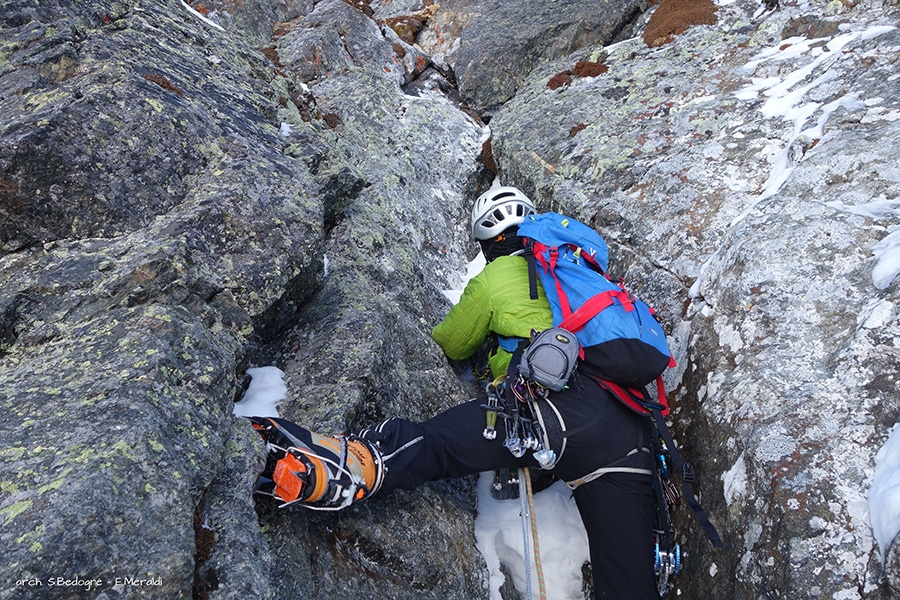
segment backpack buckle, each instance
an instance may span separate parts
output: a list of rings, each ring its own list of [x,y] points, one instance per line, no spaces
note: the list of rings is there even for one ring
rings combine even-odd
[[[690,483],[694,482],[695,478],[695,472],[692,466],[688,463],[683,463],[682,472],[682,476],[685,483]]]

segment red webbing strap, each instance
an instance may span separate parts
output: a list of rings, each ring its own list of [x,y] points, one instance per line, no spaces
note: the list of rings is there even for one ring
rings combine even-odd
[[[597,261],[594,254],[592,254],[583,249],[581,249],[580,255],[581,259],[589,263],[593,269],[599,273],[604,274],[604,271],[602,267]]]
[[[548,266],[544,257],[543,254],[547,246],[533,239],[531,242],[532,253],[535,259],[541,266],[546,273],[548,269]]]
[[[559,250],[555,247],[551,247],[549,250],[549,271],[554,280],[562,315],[565,320],[572,312],[570,304],[567,296],[558,277],[557,276],[555,270],[559,254]]]
[[[628,313],[635,309],[627,293],[620,290],[607,290],[596,295],[590,298],[577,310],[568,314],[559,326],[574,333],[581,330],[587,323],[591,319],[603,310],[613,304],[614,299],[618,299]]]
[[[537,241],[532,241],[532,252],[535,261],[540,264],[544,273],[550,273],[555,281],[555,285],[559,298],[562,312],[565,316],[571,312],[569,306],[567,297],[560,287],[560,283],[555,273],[555,267],[558,256],[558,249],[555,247],[549,247]],[[545,251],[550,256],[549,262],[544,255]]]
[[[631,390],[611,381],[595,376],[591,376],[601,387],[609,392],[621,402],[637,413],[649,416],[651,412],[649,408],[644,405],[637,399],[643,397],[638,390]],[[666,412],[669,409],[665,407]]]
[[[668,413],[667,397],[662,376],[658,376],[656,380],[658,403],[666,408],[662,411],[664,415]],[[674,363],[674,359],[672,359],[669,364]]]
[[[555,283],[555,287],[559,300],[561,312],[565,319],[572,311],[566,294],[562,288],[561,283],[555,272],[555,267],[557,263],[559,252],[558,247],[550,247],[535,241],[533,245],[533,250],[536,261],[540,264],[545,273],[549,272],[553,278]],[[545,250],[549,257],[549,261],[545,258],[544,254]]]
[[[555,272],[555,268],[558,257],[558,248],[554,247],[549,248],[545,245],[535,241],[533,244],[533,252],[534,260],[539,262],[545,273],[549,271],[554,280],[559,301],[560,307],[564,322],[572,312],[568,299]],[[584,360],[584,348],[579,346],[579,358]],[[546,249],[550,258],[549,262],[545,259],[543,253]]]
[[[636,412],[646,415],[651,414],[654,409],[659,410],[662,415],[669,415],[669,409],[662,376],[658,377],[656,381],[657,387],[658,402],[654,403],[647,389],[629,388],[592,374],[591,378],[598,382],[602,388],[613,394],[617,399]]]

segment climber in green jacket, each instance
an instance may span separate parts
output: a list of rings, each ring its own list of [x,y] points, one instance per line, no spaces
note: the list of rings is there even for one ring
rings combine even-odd
[[[514,350],[534,332],[552,327],[551,308],[539,284],[537,301],[530,298],[528,264],[516,229],[535,209],[531,201],[515,187],[494,187],[477,198],[472,215],[472,232],[487,260],[484,270],[468,283],[459,301],[431,334],[451,360],[471,358],[485,342],[494,340],[498,346],[489,357],[496,393],[449,408],[424,423],[394,418],[349,436],[324,437],[283,419],[253,417],[251,421],[270,447],[267,466],[257,483],[256,492],[271,495],[283,503],[324,510],[340,509],[377,493],[383,495],[395,489],[412,489],[428,481],[469,476],[480,472],[529,467],[548,469],[558,478],[569,483],[588,535],[595,595],[606,600],[658,600],[653,553],[655,514],[651,483],[653,461],[649,451],[651,436],[648,422],[605,391],[593,377],[573,375],[566,388],[535,401],[534,412],[540,412],[545,436],[539,448],[518,442],[533,436],[533,425],[508,415],[491,427],[486,404],[493,401],[498,410],[512,412],[519,401],[500,392]]]
[[[531,300],[528,294],[529,278],[527,262],[522,256],[502,255],[491,261],[477,276],[470,280],[457,304],[453,306],[443,321],[433,329],[432,336],[451,360],[465,360],[472,356],[492,334],[498,336],[498,344],[489,357],[489,364],[494,378],[506,375],[511,357],[519,341],[529,338],[533,329],[539,331],[552,327],[552,317],[549,304],[542,287],[538,288],[538,300]]]

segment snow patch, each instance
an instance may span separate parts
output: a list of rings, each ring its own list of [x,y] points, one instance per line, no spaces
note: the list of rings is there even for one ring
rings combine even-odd
[[[728,507],[739,501],[746,496],[748,478],[744,454],[742,453],[732,467],[721,476],[723,482],[724,494]]]
[[[872,251],[878,261],[872,272],[872,279],[876,288],[881,290],[886,289],[900,272],[900,229],[888,235],[873,247]]]
[[[732,353],[736,353],[745,347],[739,331],[732,325],[721,320],[716,324],[718,325],[717,332],[720,346],[729,348]]]
[[[537,523],[540,557],[548,596],[556,600],[581,600],[585,597],[582,588],[582,565],[589,560],[588,540],[571,492],[562,482],[557,482],[550,487],[534,495],[534,518]],[[484,557],[490,574],[490,600],[501,600],[500,588],[506,580],[499,566],[504,565],[516,589],[524,596],[526,585],[520,499],[496,500],[491,494],[493,473],[481,473],[477,484],[478,504],[475,531],[477,547]],[[538,589],[536,570],[533,562],[530,568],[533,591]],[[529,547],[529,556],[533,557],[533,551]]]
[[[871,202],[853,206],[845,204],[840,201],[832,201],[823,203],[827,206],[840,211],[872,218],[876,219],[892,217],[900,212],[895,205],[900,204],[900,200],[878,200],[880,201]]]
[[[880,329],[889,323],[893,312],[894,304],[887,300],[883,299],[879,299],[871,302],[863,308],[857,318],[857,323],[861,328],[868,329]]]
[[[872,272],[872,280],[876,288],[882,290],[887,288],[900,272],[900,229],[889,234],[874,246],[872,248],[872,253],[878,261]],[[880,200],[856,206],[850,206],[838,201],[827,202],[825,205],[840,211],[877,219],[891,218],[900,215],[900,211],[897,207],[900,200]]]
[[[180,1],[182,5],[191,15],[205,23],[219,30],[224,32],[225,30],[223,27],[208,18],[193,8],[189,5],[183,0]]]
[[[283,380],[284,372],[273,366],[249,368],[246,373],[252,378],[249,386],[239,402],[234,404],[233,415],[240,416],[279,417],[276,404],[287,397],[287,389]]]
[[[768,177],[760,193],[748,207],[731,221],[730,227],[734,227],[755,211],[766,200],[776,195],[790,178],[810,143],[816,141],[820,144],[827,140],[824,129],[832,114],[840,108],[850,111],[864,111],[865,118],[895,119],[893,112],[878,106],[883,100],[879,98],[861,99],[849,93],[826,105],[815,102],[803,101],[810,91],[838,79],[840,75],[834,67],[844,58],[853,55],[842,50],[853,41],[865,41],[894,30],[895,26],[873,26],[861,31],[845,33],[831,39],[795,37],[779,41],[778,45],[763,49],[735,72],[750,76],[750,83],[734,94],[738,99],[747,101],[764,100],[758,110],[765,119],[779,118],[792,124],[790,138],[760,152],[770,165]],[[900,272],[900,231],[887,237],[872,249],[878,261],[872,275],[874,284],[879,289],[886,289]],[[767,77],[752,77],[758,67],[766,62],[791,64],[800,63],[804,57],[808,62],[782,75]],[[699,272],[688,293],[688,297],[693,299],[700,296],[703,281],[709,266],[719,255],[718,249],[700,267]],[[882,214],[886,206],[871,207]],[[807,122],[816,117],[815,123],[808,127]]]
[[[480,251],[478,254],[467,266],[465,274],[461,278],[461,285],[459,289],[447,290],[442,290],[442,293],[454,304],[458,303],[462,293],[463,289],[470,279],[474,278],[483,269],[486,264],[486,259]]]
[[[838,592],[834,594],[833,599],[836,600],[861,600],[861,597],[857,589],[847,589]]]
[[[803,102],[803,98],[812,90],[839,77],[832,68],[843,58],[852,54],[843,52],[843,48],[852,42],[868,40],[897,29],[893,26],[874,26],[862,31],[845,33],[828,40],[823,50],[820,43],[827,38],[811,39],[796,37],[783,40],[776,46],[764,49],[736,71],[752,75],[763,62],[794,62],[806,55],[813,60],[781,77],[751,78],[751,83],[734,94],[738,99],[750,101],[763,96],[765,100],[759,110],[765,119],[781,118],[794,124],[791,137],[773,160],[768,179],[756,201],[732,221],[732,227],[748,216],[765,200],[777,194],[796,168],[796,163],[803,158],[792,151],[796,142],[806,140],[825,140],[824,128],[831,115],[840,108],[850,111],[866,111],[865,118],[876,119],[895,119],[893,112],[883,108],[868,108],[880,103],[881,98],[862,100],[851,94],[823,106],[815,102]],[[895,232],[877,244],[872,250],[878,260],[872,276],[876,288],[885,290],[900,272],[900,232]],[[689,297],[696,297],[707,264],[703,264],[698,280],[692,286]],[[820,112],[814,125],[807,127],[806,122]],[[822,74],[807,82],[817,72]]]
[[[861,123],[866,124],[882,120],[892,122],[900,119],[900,111],[896,110],[892,110],[882,107],[876,107],[867,111],[865,116],[862,118]]]
[[[900,424],[896,424],[885,445],[877,452],[875,459],[876,467],[868,498],[869,510],[869,517],[874,537],[879,546],[882,565],[892,542],[900,531]]]

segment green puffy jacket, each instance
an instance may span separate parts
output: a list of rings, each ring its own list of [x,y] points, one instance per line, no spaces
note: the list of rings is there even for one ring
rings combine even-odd
[[[527,260],[520,256],[501,256],[486,265],[482,272],[468,282],[458,303],[452,307],[445,319],[433,329],[432,336],[451,360],[463,360],[471,357],[492,333],[508,338],[529,338],[532,328],[539,331],[552,327],[552,314],[543,288],[538,280],[538,300],[530,299]],[[494,377],[505,375],[511,358],[511,353],[498,348],[488,359]]]

